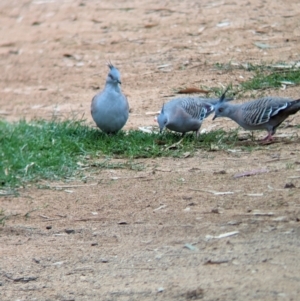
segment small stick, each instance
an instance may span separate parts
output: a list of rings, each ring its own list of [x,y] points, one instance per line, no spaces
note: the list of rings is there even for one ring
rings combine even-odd
[[[81,187],[94,186],[98,184],[99,183],[93,183],[91,184],[87,184],[75,185],[71,185],[55,186],[49,186],[51,185],[47,186],[52,189],[59,189],[74,188]]]

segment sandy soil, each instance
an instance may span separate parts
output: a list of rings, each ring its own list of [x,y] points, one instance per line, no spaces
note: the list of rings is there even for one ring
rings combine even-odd
[[[19,197],[1,197],[0,208],[11,217],[0,230],[0,296],[1,300],[194,300],[300,300],[299,226],[300,214],[299,188],[300,184],[300,150],[297,126],[300,121],[299,114],[289,119],[277,132],[276,143],[263,146],[250,153],[242,151],[238,148],[228,151],[207,152],[200,149],[193,157],[177,159],[164,158],[135,161],[145,167],[142,171],[128,170],[87,170],[84,182],[78,179],[57,183],[39,183],[50,189],[39,189],[34,185],[21,189]],[[131,114],[125,129],[154,125],[153,117],[145,113],[157,111],[179,88],[225,86],[230,83],[237,84],[252,75],[242,69],[230,70],[216,70],[215,63],[254,63],[295,62],[300,60],[300,8],[298,0],[282,1],[265,0],[215,1],[109,1],[1,0],[0,5],[0,117],[10,121],[21,119],[83,116],[94,127],[89,111],[91,98],[103,86],[107,73],[106,60],[110,59],[121,71],[124,91],[129,97]],[[263,94],[299,98],[300,87],[288,86],[278,90],[265,90]],[[209,118],[202,126],[208,130],[219,128],[236,128],[236,124],[223,118],[213,123]],[[235,174],[255,170],[260,173],[249,177],[235,178]],[[257,42],[267,44],[271,47],[263,50],[256,46]],[[264,137],[265,133],[256,133],[256,138]]]

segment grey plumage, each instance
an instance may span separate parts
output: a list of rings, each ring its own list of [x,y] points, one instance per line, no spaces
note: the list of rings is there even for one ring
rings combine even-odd
[[[94,96],[92,100],[91,109],[91,113],[92,117],[96,124],[103,132],[108,133],[114,133],[120,130],[126,123],[128,119],[129,113],[129,107],[128,102],[126,96],[122,92],[120,86],[121,83],[119,70],[110,63],[108,65],[109,69],[110,68],[103,91]]]
[[[241,104],[229,104],[221,98],[219,102],[215,106],[215,115],[213,119],[220,117],[227,117],[233,120],[246,130],[266,130],[268,133],[264,140],[267,141],[272,140],[278,126],[290,115],[297,113],[300,109],[300,99],[294,100],[286,98],[274,97],[266,97]]]
[[[161,112],[157,118],[161,133],[165,127],[169,129],[174,131],[183,133],[183,135],[187,132],[192,131],[196,132],[196,136],[198,136],[201,125],[203,121],[209,114],[213,112],[215,103],[218,103],[219,99],[212,99],[196,97],[180,97],[171,100],[167,103],[163,105]]]

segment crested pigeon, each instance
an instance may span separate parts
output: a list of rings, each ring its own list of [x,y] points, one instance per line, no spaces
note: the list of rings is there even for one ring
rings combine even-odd
[[[115,133],[121,129],[126,123],[128,119],[129,113],[129,107],[128,102],[126,96],[122,92],[120,86],[121,83],[119,70],[110,63],[108,65],[109,71],[104,89],[99,93],[93,97],[91,107],[91,113],[92,117],[96,124],[103,132],[108,133]]]
[[[272,141],[277,128],[288,116],[297,113],[300,109],[300,99],[296,100],[292,100],[287,98],[273,97],[265,97],[241,104],[228,104],[224,98],[226,91],[215,106],[215,115],[212,120],[218,117],[227,117],[233,120],[246,130],[265,130],[269,133],[262,141]]]
[[[196,132],[196,137],[198,137],[200,128],[203,121],[208,115],[214,111],[214,104],[218,103],[219,99],[214,99],[195,97],[180,97],[170,100],[168,103],[164,104],[159,115],[157,117],[157,121],[159,125],[160,131],[161,133],[165,127],[173,131],[180,132],[184,135],[187,132],[192,131]]]

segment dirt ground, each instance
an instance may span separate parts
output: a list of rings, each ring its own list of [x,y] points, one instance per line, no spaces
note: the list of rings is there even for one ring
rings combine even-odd
[[[247,300],[300,300],[300,202],[299,198],[300,178],[300,150],[297,125],[300,121],[300,113],[290,119],[277,131],[275,143],[263,146],[250,153],[237,149],[210,152],[199,150],[193,157],[179,158],[140,159],[135,161],[145,167],[142,171],[128,170],[87,170],[84,181],[77,179],[56,183],[44,183],[51,189],[40,189],[34,185],[21,189],[19,197],[0,197],[0,209],[11,216],[0,229],[0,301],[33,300]],[[298,0],[280,1],[265,0],[167,1],[143,0],[124,1],[2,0],[0,4],[0,117],[10,121],[40,117],[48,119],[55,115],[64,118],[84,116],[90,125],[94,126],[90,114],[90,103],[97,90],[102,89],[107,73],[106,60],[111,60],[121,71],[123,92],[128,95],[131,111],[129,120],[124,129],[153,125],[153,117],[145,113],[157,111],[180,87],[221,87],[231,83],[235,85],[252,75],[244,70],[217,70],[213,65],[220,63],[296,62],[300,60],[300,8]],[[226,118],[213,121],[209,118],[202,126],[206,130],[236,128],[236,124]],[[300,87],[284,86],[278,90],[265,90],[263,94],[299,98]],[[249,171],[258,171],[255,175],[239,178],[234,175]],[[271,46],[261,49],[254,43],[262,43]],[[256,139],[262,138],[265,133],[255,133]]]

